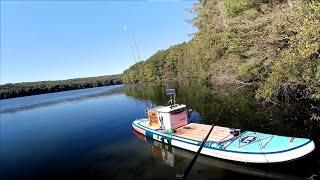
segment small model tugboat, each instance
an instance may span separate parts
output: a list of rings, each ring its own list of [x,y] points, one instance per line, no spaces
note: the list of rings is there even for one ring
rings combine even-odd
[[[195,152],[197,152],[207,134],[208,138],[203,147],[200,153],[209,156],[228,160],[253,163],[272,163],[290,161],[304,156],[310,153],[315,149],[315,145],[313,141],[309,139],[303,138],[288,137],[248,131],[242,131],[238,129],[218,126],[214,126],[210,134],[208,134],[212,126],[208,125],[195,123],[188,123],[188,111],[185,105],[175,103],[175,93],[174,89],[167,89],[167,95],[170,95],[170,105],[166,106],[159,106],[148,110],[148,119],[138,119],[133,121],[132,125],[135,130],[148,138],[150,138],[176,147]]]

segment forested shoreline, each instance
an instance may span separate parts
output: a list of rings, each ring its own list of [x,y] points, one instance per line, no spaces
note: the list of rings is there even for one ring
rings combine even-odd
[[[132,83],[150,81],[158,81],[177,78],[196,77],[205,83],[218,84],[237,84],[241,86],[255,85],[256,89],[256,100],[266,102],[274,102],[288,99],[314,101],[320,101],[320,2],[315,0],[200,0],[188,11],[195,14],[195,18],[190,20],[191,25],[195,26],[198,30],[193,36],[191,40],[157,52],[145,61],[138,62],[123,72],[123,83]]]
[[[120,74],[118,75],[111,75],[94,77],[80,78],[64,80],[50,81],[29,82],[17,83],[11,84],[11,83],[0,85],[0,99],[5,99],[33,95],[49,93],[64,91],[79,89],[97,87],[105,86],[110,85],[122,84],[122,78]]]

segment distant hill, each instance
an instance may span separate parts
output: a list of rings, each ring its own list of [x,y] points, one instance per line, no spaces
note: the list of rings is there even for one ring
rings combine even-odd
[[[132,66],[123,73],[123,83],[132,83],[140,81],[148,81],[163,80],[174,78],[196,77],[205,83],[232,84],[239,84],[240,86],[253,85],[257,86],[256,99],[263,101],[275,102],[280,99],[297,99],[320,100],[320,1],[316,0],[199,0],[189,11],[195,14],[195,18],[189,22],[198,29],[190,41],[157,52],[151,57]]]
[[[87,88],[105,86],[109,85],[122,84],[122,74],[117,75],[110,75],[94,77],[80,78],[64,80],[50,81],[28,82],[9,84],[0,85],[0,99],[4,99],[18,97],[41,94],[57,92],[71,90]]]

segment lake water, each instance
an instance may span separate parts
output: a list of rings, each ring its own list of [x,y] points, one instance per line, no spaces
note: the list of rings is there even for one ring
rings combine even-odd
[[[166,88],[176,88],[178,102],[185,104],[193,110],[190,121],[208,124],[214,123],[218,125],[281,135],[306,137],[313,139],[316,143],[316,151],[307,157],[295,162],[272,165],[256,165],[232,162],[204,156],[199,157],[188,177],[192,179],[230,179],[234,178],[257,179],[261,178],[292,179],[302,179],[320,176],[319,127],[314,123],[309,121],[310,115],[309,108],[298,104],[286,103],[270,106],[262,106],[255,101],[253,92],[244,89],[230,88],[226,89],[205,86],[193,81],[189,82],[162,84],[119,85],[70,91],[4,100],[0,101],[0,115],[1,119],[0,134],[0,176],[0,180],[22,179],[175,179],[177,175],[182,174],[194,155],[193,153],[146,139],[132,130],[131,123],[137,118],[145,117],[144,110],[148,107],[166,104],[168,99],[164,93]]]

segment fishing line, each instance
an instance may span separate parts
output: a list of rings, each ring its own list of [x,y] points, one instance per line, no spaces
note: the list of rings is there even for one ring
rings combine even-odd
[[[138,57],[139,68],[140,66],[139,77],[139,81],[137,82],[141,82],[142,76],[142,67],[141,58],[135,37],[133,33],[128,31],[128,28],[125,24],[124,26],[124,31],[127,32],[130,43],[130,45],[132,52],[135,64],[137,64],[137,59]],[[147,111],[148,109],[148,103],[145,97],[145,93],[143,91],[142,94],[145,103],[146,109]]]

